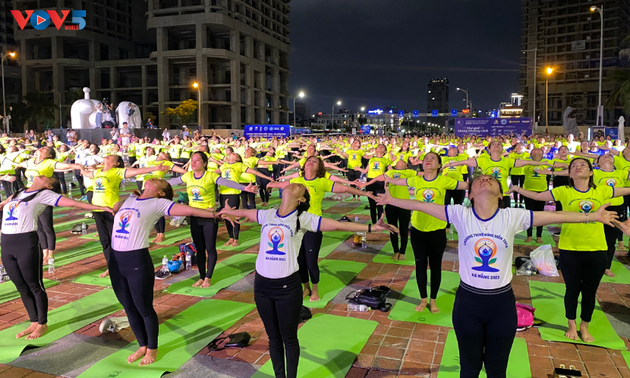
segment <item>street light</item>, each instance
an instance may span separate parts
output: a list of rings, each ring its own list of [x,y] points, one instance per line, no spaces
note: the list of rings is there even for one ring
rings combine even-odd
[[[2,53],[1,58],[0,65],[2,66],[1,73],[2,79],[3,113],[3,120],[5,132],[9,133],[9,128],[8,130],[9,125],[6,113],[6,98],[5,94],[4,69],[4,62],[7,57],[15,58],[17,53],[13,52],[9,52],[7,53]]]
[[[536,126],[536,101],[537,79],[537,54],[538,48],[533,48],[535,49],[523,50],[524,53],[529,52],[534,52],[534,82],[533,101],[533,112],[532,117],[534,125]]]
[[[199,83],[195,82],[192,83],[193,88],[197,89],[198,95],[198,104],[199,102],[198,109],[198,128],[201,129],[201,112],[202,110],[201,91]]]
[[[293,126],[295,129],[296,125],[296,97],[304,98],[305,95],[304,92],[301,91],[298,95],[299,96],[294,96],[293,105],[293,111],[294,119]]]
[[[469,94],[467,89],[457,88],[456,89],[456,90],[464,92],[466,95],[466,104],[467,108],[471,109],[471,111],[472,111],[469,100]]]
[[[603,125],[603,119],[602,96],[602,87],[603,65],[603,54],[604,34],[603,3],[600,7],[594,6],[590,6],[590,11],[593,12],[598,11],[600,18],[600,51],[599,74],[599,85],[598,100],[597,117],[596,126]],[[600,116],[602,121],[600,125],[600,123]]]
[[[547,67],[545,71],[547,75],[546,78],[546,94],[545,99],[546,125],[546,132],[548,135],[548,129],[549,125],[548,120],[549,115],[548,106],[548,83],[550,75],[553,73],[554,69],[551,67]]]
[[[334,125],[334,112],[335,106],[340,106],[342,104],[341,101],[337,101],[337,103],[335,104],[333,104],[332,108],[331,121],[331,125]]]

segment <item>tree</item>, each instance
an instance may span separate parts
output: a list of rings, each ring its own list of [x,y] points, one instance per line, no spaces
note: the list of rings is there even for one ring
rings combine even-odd
[[[616,105],[620,104],[625,114],[630,114],[630,69],[626,68],[617,68],[608,73],[606,80],[615,83],[615,89],[605,103],[605,106],[609,108],[615,107]]]
[[[8,110],[11,117],[10,123],[11,131],[14,132],[22,132],[25,130],[24,126],[28,120],[30,116],[29,112],[28,107],[25,103],[20,102],[11,105],[7,110]]]
[[[33,121],[39,124],[39,122],[44,123],[54,122],[54,113],[55,105],[50,99],[48,95],[38,91],[33,91],[27,93],[24,97],[28,107],[28,111],[30,114],[28,121]]]
[[[193,116],[195,112],[198,108],[198,101],[190,99],[182,102],[175,108],[168,108],[162,113],[179,121],[179,124],[184,124],[189,123],[193,120]]]

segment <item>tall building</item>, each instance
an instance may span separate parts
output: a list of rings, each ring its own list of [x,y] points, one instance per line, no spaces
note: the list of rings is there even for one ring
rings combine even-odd
[[[442,114],[450,113],[449,106],[449,83],[447,78],[436,78],[428,81],[427,106],[427,113],[431,113],[435,110]],[[448,117],[433,117],[428,119],[434,121],[433,123],[443,126],[448,121]]]
[[[13,0],[14,9],[84,9],[87,13],[85,29],[75,31],[59,30],[51,26],[43,30],[35,30],[29,24],[22,30],[16,29],[22,75],[22,93],[41,91],[50,94],[57,104],[60,95],[63,104],[70,105],[65,93],[70,89],[91,88],[91,97],[95,99],[108,98],[114,105],[121,101],[132,101],[139,105],[143,113],[150,112],[157,116],[159,126],[168,126],[170,120],[163,113],[167,107],[175,107],[183,100],[201,98],[201,122],[204,128],[230,128],[243,129],[244,124],[288,124],[289,29],[289,0],[116,0],[81,1],[77,0]],[[191,85],[199,82],[199,91]]]
[[[520,73],[520,93],[524,95],[523,100],[524,116],[532,117],[534,109],[534,89],[536,93],[535,117],[541,126],[546,124],[546,66],[554,69],[548,78],[549,125],[562,126],[563,113],[569,107],[574,108],[578,125],[596,125],[598,99],[601,19],[599,13],[590,11],[591,6],[603,6],[604,30],[602,104],[604,104],[615,87],[615,83],[605,79],[620,63],[618,55],[622,40],[630,34],[630,0],[606,0],[595,2],[588,0],[523,0],[523,16],[521,46],[523,51]],[[603,117],[604,125],[615,125],[621,113],[621,106],[606,106]],[[536,63],[533,56],[537,56]]]
[[[10,11],[12,8],[12,0],[0,0],[0,53],[6,54],[17,50],[14,33],[13,18]],[[21,81],[21,71],[18,65],[18,60],[8,57],[5,61],[4,73],[5,77],[5,90],[7,97],[7,104],[13,103],[18,101],[19,97]]]
[[[312,116],[311,109],[311,107],[307,106],[306,103],[302,102],[296,102],[295,105],[295,110],[296,124],[300,124],[302,125],[310,120]]]

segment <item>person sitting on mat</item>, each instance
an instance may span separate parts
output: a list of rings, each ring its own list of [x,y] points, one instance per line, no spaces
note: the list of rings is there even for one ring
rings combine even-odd
[[[38,237],[38,218],[48,206],[63,207],[72,207],[91,211],[96,210],[112,212],[110,208],[98,206],[72,200],[60,195],[61,189],[60,184],[57,178],[40,175],[31,179],[30,187],[19,191],[1,203],[0,207],[3,211],[2,220],[2,233],[0,239],[2,247],[2,264],[19,292],[31,324],[27,329],[18,333],[16,338],[20,338],[26,335],[28,340],[36,339],[45,334],[47,330],[48,297],[43,282],[43,254]]]
[[[303,302],[300,276],[298,272],[298,256],[305,232],[338,231],[363,232],[380,231],[398,232],[397,228],[384,223],[382,218],[374,225],[367,225],[350,222],[342,223],[309,213],[310,195],[305,184],[292,183],[284,187],[282,202],[278,209],[260,210],[239,210],[230,207],[226,201],[225,207],[217,214],[238,217],[246,217],[262,225],[259,253],[257,258],[254,288],[255,301],[269,339],[269,349],[275,376],[279,378],[293,378],[297,376],[298,362],[300,350],[297,334],[300,312]]]
[[[460,284],[457,291],[453,311],[453,324],[458,342],[462,377],[477,377],[484,365],[489,377],[505,377],[510,353],[517,327],[517,317],[514,294],[511,286],[514,236],[530,227],[558,223],[592,223],[597,222],[608,224],[617,217],[616,213],[605,211],[607,205],[602,205],[595,213],[581,215],[571,212],[538,212],[517,208],[502,208],[504,203],[501,183],[491,175],[481,175],[470,182],[469,197],[473,207],[465,207],[461,205],[444,205],[394,198],[388,193],[379,196],[379,204],[384,205],[390,204],[411,210],[424,212],[436,218],[454,225],[459,235],[458,239]]]
[[[125,200],[117,202],[115,206],[114,227],[111,236],[111,246],[112,252],[109,259],[109,271],[112,287],[119,301],[123,305],[131,327],[140,348],[126,359],[130,363],[142,358],[140,365],[147,365],[156,361],[158,350],[158,317],[153,307],[154,267],[149,251],[149,235],[156,222],[163,216],[193,216],[203,218],[215,218],[215,212],[173,203],[173,190],[170,184],[163,180],[154,178],[144,181],[144,192],[137,191]]]

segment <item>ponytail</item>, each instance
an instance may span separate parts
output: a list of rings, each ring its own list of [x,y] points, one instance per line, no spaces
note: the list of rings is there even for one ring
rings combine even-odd
[[[300,229],[300,217],[303,212],[307,211],[310,207],[310,196],[307,188],[305,188],[305,189],[304,195],[305,201],[300,203],[297,207],[297,215],[296,234]]]

